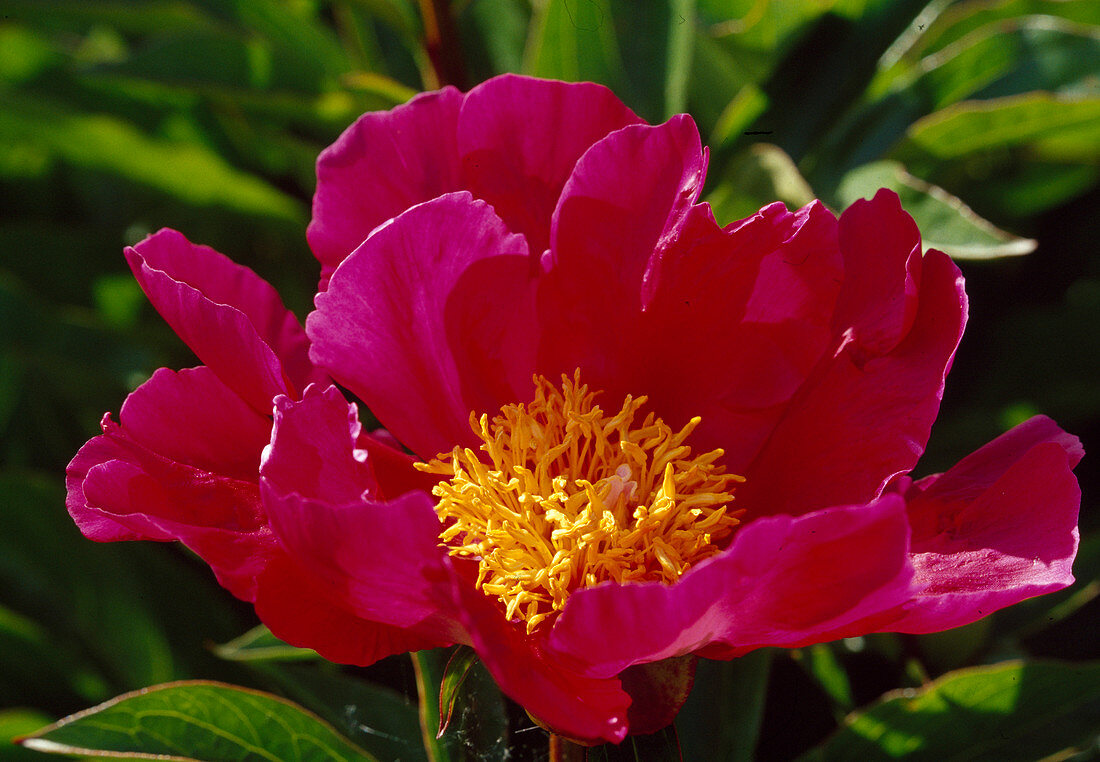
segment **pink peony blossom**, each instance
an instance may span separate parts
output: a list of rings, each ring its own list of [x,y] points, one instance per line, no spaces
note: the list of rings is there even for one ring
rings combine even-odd
[[[546,726],[577,740],[614,741],[667,724],[683,702],[695,655],[729,659],[763,646],[794,647],[876,631],[930,632],[966,624],[1016,601],[1067,586],[1077,545],[1079,442],[1042,416],[1016,427],[937,477],[908,478],[927,441],[967,313],[961,275],[945,254],[922,250],[917,227],[888,190],[835,216],[818,202],[792,213],[778,203],[723,229],[699,200],[708,158],[690,117],[645,125],[603,87],[503,76],[463,94],[450,88],[361,119],[321,156],[309,241],[322,265],[321,291],[307,323],[310,365],[299,329],[264,283],[209,251],[163,231],[128,252],[135,274],[162,314],[208,366],[174,374],[160,370],[69,466],[70,512],[92,539],[179,539],[205,558],[229,590],[250,601],[276,635],[338,661],[366,663],[392,653],[454,642],[472,644],[504,690]],[[361,429],[356,410],[318,368],[360,398],[420,464]]]

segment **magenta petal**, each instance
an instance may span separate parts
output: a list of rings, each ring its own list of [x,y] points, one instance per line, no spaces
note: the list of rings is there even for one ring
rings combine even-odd
[[[331,590],[281,551],[270,559],[259,578],[254,603],[257,614],[275,635],[290,644],[315,650],[328,660],[344,664],[367,665],[393,654],[449,645],[453,643],[445,631],[424,633],[362,619],[346,609],[341,601],[330,599]]]
[[[911,217],[902,209],[899,197],[892,191],[881,188],[872,200],[859,199],[843,212],[839,221],[840,246],[844,256],[846,274],[833,324],[838,334],[851,328],[853,341],[861,353],[884,354],[895,346],[909,331],[917,312],[921,275],[921,242],[919,230]]]
[[[642,121],[607,88],[593,83],[568,83],[504,74],[475,87],[466,97],[458,120],[458,142],[466,188],[492,205],[511,230],[525,235],[532,251],[540,254],[549,244],[550,219],[562,189],[582,154],[594,143],[616,129]]]
[[[353,448],[360,429],[352,408],[333,386],[323,392],[312,386],[300,403],[281,397],[277,402],[274,433],[261,468],[261,491],[271,526],[291,557],[324,583],[334,600],[344,601],[349,610],[364,619],[404,627],[414,626],[437,614],[450,601],[449,570],[438,536],[441,527],[429,495],[415,490],[388,502],[368,499],[374,485],[362,452]]]
[[[692,436],[692,446],[700,452],[723,447],[727,466],[734,472],[743,473],[763,445],[792,398],[831,345],[830,323],[842,274],[834,216],[818,202],[791,214],[780,204],[772,205],[738,226],[722,230],[713,222],[706,207],[696,207],[678,241],[669,246],[649,277],[654,289],[651,301],[639,322],[637,345],[645,347],[627,391],[647,394],[653,407],[670,425],[679,426],[697,414],[703,421]]]
[[[498,606],[466,581],[456,578],[454,589],[462,619],[478,654],[502,690],[518,702],[543,725],[566,737],[587,742],[620,742],[627,734],[627,714],[630,698],[614,675],[605,679],[586,677],[566,667],[543,650],[540,639],[526,635],[522,628],[506,621]],[[619,630],[609,630],[599,635],[601,641],[612,640],[607,634]]]
[[[265,314],[276,324],[257,326],[239,304],[255,311],[270,287],[245,268],[240,268],[211,249],[191,244],[179,233],[164,229],[126,250],[126,256],[137,280],[156,309],[177,334],[219,378],[258,411],[269,413],[273,396],[289,391],[282,364],[274,348],[260,331],[274,332],[285,340],[286,321],[295,319],[286,311],[276,317],[275,310]],[[301,358],[294,354],[305,350],[304,344],[292,343],[290,350],[295,365],[302,366]],[[186,278],[194,278],[199,283],[191,283]]]
[[[313,218],[306,233],[315,257],[323,264],[322,284],[343,260],[364,241],[374,228],[410,207],[460,188],[458,151],[456,141],[458,112],[465,96],[449,86],[437,92],[421,94],[391,111],[366,113],[348,128],[335,143],[321,153],[317,166],[317,188],[313,201]]]
[[[688,572],[677,584],[605,584],[573,593],[550,635],[549,647],[596,677],[614,675],[629,666],[694,652],[711,645],[733,656],[764,646],[795,647],[868,631],[867,624],[908,598],[913,571],[907,558],[909,532],[902,501],[892,494],[870,505],[837,507],[796,517],[778,516],[758,519],[737,530],[730,548]]]
[[[846,337],[836,355],[823,360],[791,403],[757,458],[744,473],[748,480],[738,490],[738,502],[753,514],[800,513],[830,505],[868,501],[874,498],[894,476],[910,471],[923,451],[943,393],[944,380],[962,332],[966,314],[966,299],[959,270],[944,254],[931,250],[924,258],[918,310],[906,337],[884,356],[866,356],[865,347]]]
[[[658,126],[639,125],[626,127],[599,141],[581,158],[564,189],[554,217],[549,269],[539,282],[538,308],[541,321],[556,328],[542,337],[540,345],[540,369],[568,373],[582,367],[587,381],[615,396],[622,392],[649,393],[638,389],[622,390],[624,372],[637,362],[641,350],[647,360],[654,358],[644,343],[638,345],[639,322],[652,285],[643,281],[648,269],[655,268],[666,247],[682,232],[705,177],[706,156],[691,118],[682,115]]]
[[[178,539],[181,526],[220,527],[235,531],[250,531],[260,526],[256,485],[260,452],[270,435],[270,422],[236,397],[208,368],[202,367],[175,372],[162,368],[127,398],[117,425],[105,415],[102,434],[88,442],[67,467],[68,507],[79,528],[89,537],[101,541],[144,538],[164,540]]]
[[[1082,493],[1071,470],[1084,454],[1077,439],[1059,429],[1049,418],[1037,417],[1015,428],[974,453],[942,475],[917,482],[906,492],[914,535],[913,557],[919,594],[905,608],[904,618],[887,629],[905,632],[933,632],[965,624],[1018,601],[1065,587],[1073,582],[1071,568],[1078,544],[1077,517]]]
[[[316,296],[317,308],[306,321],[314,360],[359,397],[400,441],[422,457],[432,457],[472,438],[468,418],[471,411],[494,412],[504,403],[530,397],[535,321],[531,313],[530,268],[525,240],[508,231],[489,205],[458,192],[412,208],[376,232],[337,269],[327,291]]]

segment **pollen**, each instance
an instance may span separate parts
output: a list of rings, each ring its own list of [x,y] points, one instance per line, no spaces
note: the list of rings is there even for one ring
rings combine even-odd
[[[639,414],[648,398],[627,396],[618,411],[609,416],[594,402],[600,393],[580,384],[579,369],[571,379],[563,374],[560,388],[541,376],[535,376],[535,398],[528,404],[505,405],[496,416],[470,414],[471,428],[482,441],[481,454],[461,446],[417,467],[445,478],[432,490],[438,501],[435,509],[443,524],[440,541],[452,556],[478,562],[477,588],[500,601],[508,620],[525,622],[528,634],[554,620],[573,591],[605,582],[675,582],[692,566],[720,551],[744,512],[732,509],[735,484],[745,481],[716,463],[724,453],[720,448],[694,457],[686,440],[701,420],[696,416],[676,433],[653,413]]]

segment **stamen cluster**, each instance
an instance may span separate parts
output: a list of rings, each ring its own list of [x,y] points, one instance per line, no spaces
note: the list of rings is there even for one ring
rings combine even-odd
[[[730,511],[735,484],[744,480],[714,463],[724,454],[720,448],[694,457],[685,441],[701,420],[696,416],[677,433],[650,412],[639,425],[634,420],[647,398],[627,396],[617,414],[609,417],[593,402],[598,394],[581,385],[578,370],[572,379],[563,375],[560,389],[541,376],[535,376],[536,396],[530,404],[505,405],[493,419],[471,413],[470,425],[482,441],[483,456],[463,447],[419,467],[450,478],[434,487],[437,513],[444,524],[440,539],[453,556],[475,560],[479,563],[478,588],[503,602],[508,619],[524,619],[528,633],[562,610],[571,592],[603,582],[659,581],[671,584],[696,563],[718,552],[744,511]]]

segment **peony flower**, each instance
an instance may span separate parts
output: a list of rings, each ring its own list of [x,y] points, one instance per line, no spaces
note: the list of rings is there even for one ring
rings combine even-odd
[[[271,435],[273,398],[297,399],[310,384],[328,383],[327,376],[309,361],[307,339],[298,321],[282,304],[274,289],[252,272],[207,247],[193,245],[176,231],[161,230],[125,252],[140,286],[163,317],[206,365],[177,371],[161,368],[127,398],[117,423],[107,413],[101,423],[103,433],[83,446],[67,468],[67,508],[84,535],[96,541],[147,540],[180,541],[210,564],[220,583],[241,599],[252,602],[262,618],[291,640],[311,642],[335,659],[352,662],[375,659],[376,643],[389,639],[391,628],[350,616],[341,605],[330,603],[280,546],[272,532],[260,498],[258,469],[261,454]],[[380,440],[365,435],[356,444],[372,453],[374,462],[409,460]],[[395,496],[411,485],[388,481]],[[422,648],[441,644],[439,636],[423,640]]]
[[[366,114],[321,156],[309,241],[322,266],[321,291],[307,323],[311,361],[363,402],[415,460],[363,432],[355,404],[322,379],[291,378],[284,391],[256,370],[261,354],[229,353],[235,365],[221,369],[196,346],[248,327],[225,321],[173,326],[257,417],[275,399],[270,444],[258,459],[259,430],[228,453],[187,449],[151,423],[176,411],[170,396],[124,406],[122,425],[87,445],[70,468],[70,510],[90,536],[179,538],[206,558],[227,587],[251,601],[276,635],[335,660],[365,663],[399,651],[452,642],[472,644],[503,690],[549,729],[582,742],[617,741],[667,725],[685,699],[696,657],[732,658],[764,646],[792,647],[878,631],[929,632],[966,624],[1014,602],[1071,584],[1080,492],[1071,470],[1083,454],[1078,441],[1041,416],[1020,425],[941,474],[914,481],[908,475],[924,450],[967,313],[962,277],[945,254],[923,251],[917,227],[888,190],[853,205],[838,218],[817,202],[792,213],[779,203],[723,228],[699,200],[708,157],[690,117],[645,125],[603,87],[503,76],[462,94],[451,88],[423,95],[386,114]],[[242,529],[229,500],[207,513],[186,491],[239,474],[251,521]],[[235,584],[232,568],[270,568],[272,558],[294,569],[293,578]],[[184,480],[160,476],[145,453],[193,469]],[[125,482],[141,472],[159,487],[155,500]],[[204,532],[234,540],[209,551]],[[176,277],[171,293],[185,293],[187,278]]]

